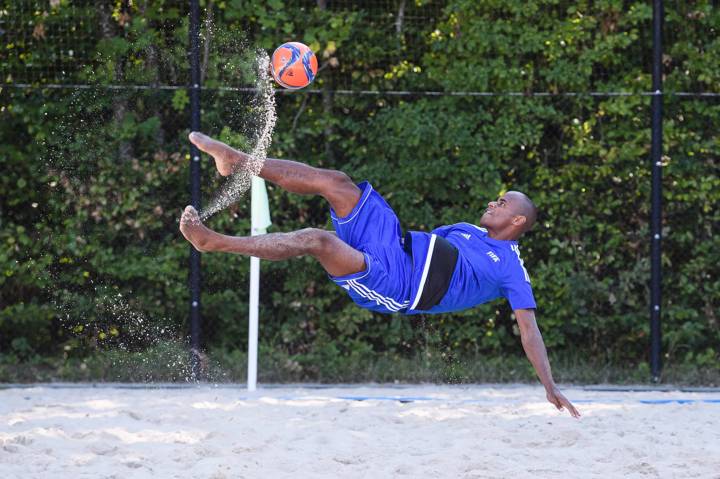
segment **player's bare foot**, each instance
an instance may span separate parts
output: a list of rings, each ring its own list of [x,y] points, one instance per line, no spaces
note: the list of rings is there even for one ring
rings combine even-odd
[[[183,235],[198,251],[203,252],[212,251],[212,239],[219,235],[205,226],[200,219],[198,212],[193,206],[187,206],[183,212],[180,222],[180,230]]]
[[[217,169],[222,176],[228,176],[247,163],[248,155],[237,150],[219,141],[213,139],[199,132],[191,132],[189,135],[189,140],[202,151],[210,155],[214,158]]]

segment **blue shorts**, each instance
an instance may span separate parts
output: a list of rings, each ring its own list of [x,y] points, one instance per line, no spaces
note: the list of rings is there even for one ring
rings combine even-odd
[[[364,308],[383,313],[405,312],[410,303],[412,271],[412,256],[403,249],[401,228],[397,216],[381,195],[376,192],[368,182],[357,184],[363,192],[360,199],[348,216],[339,219],[331,208],[332,223],[339,238],[365,255],[366,270],[342,277],[330,277],[334,282],[345,289],[353,301]]]

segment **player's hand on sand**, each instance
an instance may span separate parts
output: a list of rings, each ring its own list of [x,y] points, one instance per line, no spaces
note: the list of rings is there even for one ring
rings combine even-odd
[[[204,226],[197,211],[193,206],[187,206],[183,212],[180,221],[180,230],[183,235],[198,251],[203,252],[211,251],[211,240],[217,233]]]
[[[209,137],[199,132],[190,132],[189,139],[197,148],[213,157],[218,171],[222,176],[229,176],[247,163],[249,156],[231,147],[224,143]]]
[[[546,396],[549,402],[555,405],[557,409],[561,411],[567,409],[570,414],[575,418],[580,418],[580,414],[579,412],[566,397],[562,394],[558,388],[554,386],[546,391]]]

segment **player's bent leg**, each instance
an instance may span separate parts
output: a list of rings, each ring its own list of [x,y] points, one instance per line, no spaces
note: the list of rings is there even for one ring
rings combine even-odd
[[[364,254],[349,245],[343,241],[333,232],[312,228],[296,232],[306,239],[309,246],[309,252],[313,257],[319,261],[328,274],[337,277],[349,275],[364,271],[366,267]]]
[[[287,191],[298,194],[309,195],[321,195],[328,201],[333,209],[342,217],[350,213],[361,197],[361,191],[348,175],[340,171],[318,168],[294,161],[267,158],[264,163],[259,176],[276,184]]]
[[[289,192],[308,195],[322,195],[341,218],[350,213],[361,197],[361,191],[350,178],[347,174],[340,171],[317,168],[295,161],[266,158],[260,171],[259,176],[278,185]],[[250,155],[238,151],[223,143],[198,132],[192,132],[189,138],[200,150],[209,154],[215,159],[216,166],[221,175],[226,176],[244,167],[251,159]]]
[[[332,184],[327,191],[325,197],[339,217],[345,217],[349,215],[358,203],[362,195],[362,191],[346,173],[339,171],[333,171],[334,175]]]
[[[324,197],[339,217],[348,216],[362,196],[362,192],[347,174],[337,170],[321,169],[286,160],[270,160],[265,163],[261,176],[272,181],[288,191],[299,194],[316,194]]]
[[[328,273],[333,276],[344,276],[364,271],[366,266],[364,255],[341,240],[333,232],[312,228],[286,233],[273,233],[264,235],[245,237],[236,237],[219,234],[203,225],[196,210],[192,206],[188,206],[183,213],[180,224],[180,229],[185,238],[200,252],[228,252],[258,257],[266,260],[277,261],[305,255],[309,255],[317,259]]]

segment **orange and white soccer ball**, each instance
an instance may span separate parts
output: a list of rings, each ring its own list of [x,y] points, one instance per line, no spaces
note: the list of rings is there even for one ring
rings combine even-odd
[[[285,88],[292,89],[300,89],[310,84],[314,79],[317,73],[318,67],[318,62],[316,57],[309,47],[299,42],[289,42],[282,45],[275,50],[271,59],[271,72],[274,79],[277,83]]]

